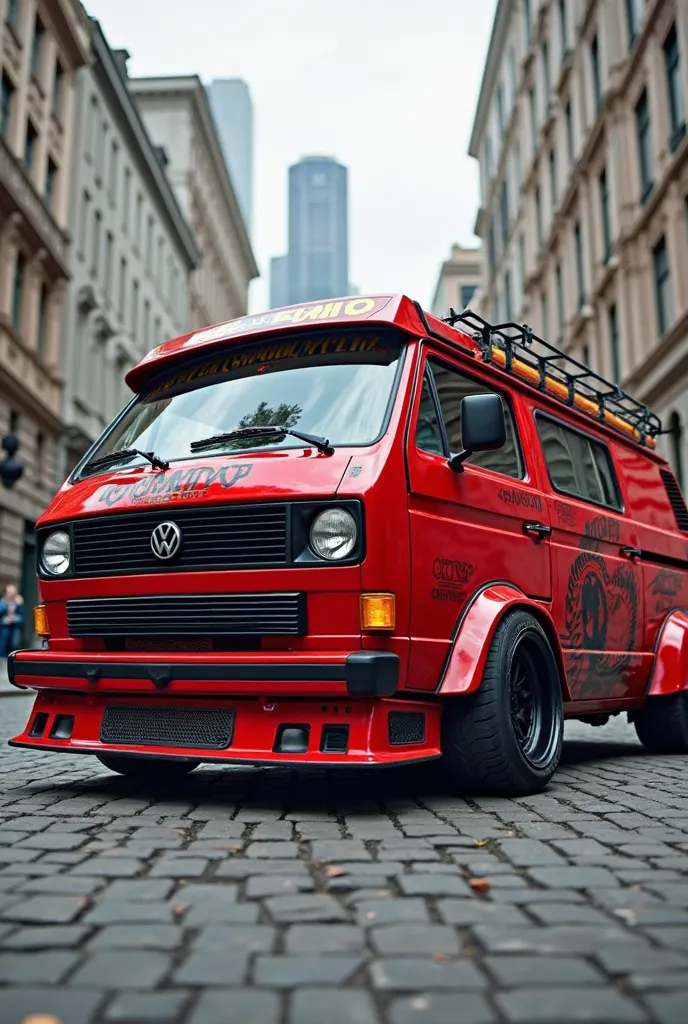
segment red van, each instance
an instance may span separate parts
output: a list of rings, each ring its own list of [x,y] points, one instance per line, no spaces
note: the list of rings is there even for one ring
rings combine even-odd
[[[661,423],[649,410],[603,378],[516,324],[492,326],[471,313],[436,319],[406,297],[386,295],[315,303],[242,318],[161,344],[126,375],[135,397],[78,465],[38,524],[38,570],[43,603],[35,614],[44,649],[17,652],[8,662],[11,682],[38,692],[27,726],[12,745],[94,755],[109,768],[125,774],[185,774],[202,762],[384,766],[440,758],[460,790],[522,795],[543,789],[558,766],[565,716],[601,725],[613,714],[627,712],[646,748],[656,752],[688,752],[688,510],[673,472],[655,450]]]

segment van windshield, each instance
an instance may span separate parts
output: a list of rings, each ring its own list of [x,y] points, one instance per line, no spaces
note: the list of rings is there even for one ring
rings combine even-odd
[[[80,475],[98,473],[106,470],[95,461],[113,452],[134,449],[151,452],[168,462],[230,451],[303,447],[305,443],[291,436],[259,435],[228,439],[208,452],[193,452],[189,445],[210,436],[257,426],[281,426],[328,438],[335,447],[370,445],[380,437],[393,395],[402,352],[402,337],[395,332],[346,331],[289,336],[277,341],[255,342],[194,361],[158,380],[123,415],[92,452]],[[142,464],[146,461],[136,453],[123,455],[113,468]]]

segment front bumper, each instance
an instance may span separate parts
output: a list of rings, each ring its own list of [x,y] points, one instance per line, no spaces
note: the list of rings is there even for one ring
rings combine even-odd
[[[440,707],[438,703],[383,698],[374,700],[354,699],[339,702],[324,700],[236,698],[211,699],[170,698],[166,693],[139,697],[39,691],[24,731],[8,742],[14,746],[68,753],[115,754],[226,763],[339,766],[381,766],[422,761],[440,756]],[[296,732],[303,738],[300,751],[285,740]]]
[[[18,688],[96,694],[130,694],[140,696],[157,692],[172,696],[273,696],[391,697],[398,689],[400,668],[398,655],[385,651],[269,653],[265,652],[235,654],[182,656],[107,655],[103,654],[25,650],[12,653],[6,662],[9,682]]]

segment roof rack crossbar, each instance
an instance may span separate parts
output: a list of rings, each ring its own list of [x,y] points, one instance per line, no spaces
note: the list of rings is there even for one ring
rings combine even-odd
[[[519,377],[540,391],[553,391],[567,405],[580,407],[600,421],[628,437],[629,429],[640,443],[654,443],[662,428],[660,418],[645,405],[624,392],[618,383],[610,381],[575,358],[535,334],[530,326],[512,321],[491,325],[485,318],[469,309],[457,314],[452,308],[444,323],[466,329],[480,350],[483,360],[512,373],[516,361],[520,370]]]

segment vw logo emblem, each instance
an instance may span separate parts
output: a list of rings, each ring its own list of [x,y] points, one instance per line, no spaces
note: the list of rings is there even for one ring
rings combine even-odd
[[[167,521],[161,523],[154,528],[151,535],[150,544],[152,551],[156,558],[163,560],[169,560],[179,553],[182,541],[182,535],[180,529],[175,522]]]

